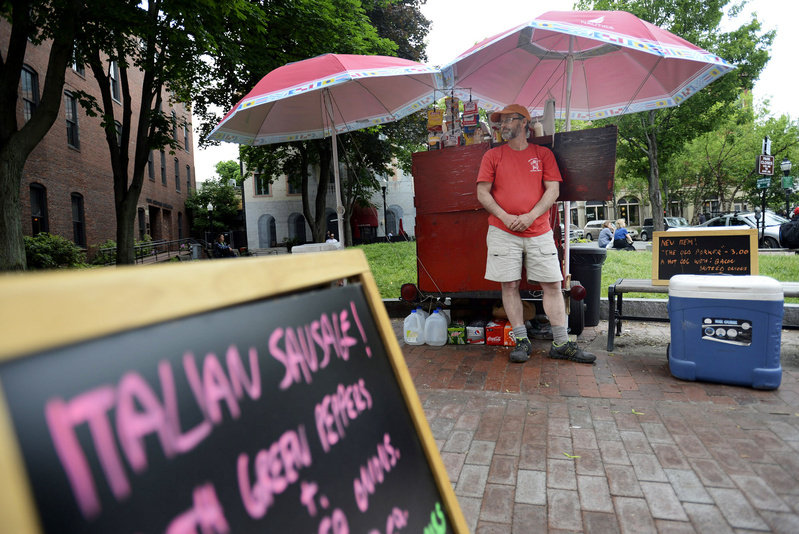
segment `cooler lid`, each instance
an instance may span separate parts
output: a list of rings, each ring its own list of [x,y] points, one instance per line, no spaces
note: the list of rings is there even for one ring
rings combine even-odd
[[[675,275],[669,281],[669,296],[688,298],[708,298],[734,300],[775,301],[784,299],[782,284],[771,277],[750,275],[714,275]]]

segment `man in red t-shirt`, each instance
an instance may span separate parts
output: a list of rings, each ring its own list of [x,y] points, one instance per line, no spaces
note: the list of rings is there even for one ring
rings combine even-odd
[[[501,282],[503,305],[514,332],[516,346],[510,355],[511,362],[522,363],[528,360],[533,349],[524,324],[522,300],[519,291],[523,262],[529,281],[538,283],[543,289],[542,305],[552,327],[553,343],[549,351],[550,357],[591,364],[595,359],[595,355],[582,351],[574,341],[569,341],[566,324],[566,311],[561,291],[562,271],[548,217],[549,210],[559,196],[559,184],[562,180],[554,155],[548,148],[527,143],[527,133],[530,117],[528,110],[521,105],[513,104],[490,116],[491,122],[501,122],[501,133],[507,144],[489,150],[483,158],[477,180],[477,198],[489,213],[487,241],[488,252],[485,279]]]

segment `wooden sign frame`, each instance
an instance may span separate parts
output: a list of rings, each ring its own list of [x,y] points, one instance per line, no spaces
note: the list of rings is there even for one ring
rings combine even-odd
[[[197,262],[140,267],[107,268],[97,270],[11,275],[0,278],[0,334],[4,340],[0,347],[0,378],[7,364],[32,361],[40,354],[81,343],[197,316],[310,291],[338,291],[344,279],[345,286],[360,285],[379,336],[413,425],[439,494],[449,529],[457,534],[466,534],[468,530],[394,332],[363,252],[350,249],[336,252]],[[43,527],[19,438],[5,392],[0,389],[0,532],[43,532]]]
[[[661,231],[653,232],[652,249],[652,285],[668,285],[670,276],[664,277],[662,271],[663,262],[671,261],[676,262],[684,261],[685,265],[679,269],[681,274],[724,274],[755,275],[759,274],[758,253],[758,234],[756,229],[703,229]],[[739,238],[745,237],[746,246],[733,248],[724,243],[724,238]],[[662,240],[673,240],[677,242],[666,246],[674,246],[667,258],[666,252],[661,250]],[[725,265],[716,263],[717,260],[736,264],[725,269]],[[741,256],[749,257],[742,264]],[[720,243],[712,243],[713,238]]]

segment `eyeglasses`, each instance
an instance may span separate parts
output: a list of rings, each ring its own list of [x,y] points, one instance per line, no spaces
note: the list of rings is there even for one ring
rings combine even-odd
[[[524,118],[520,117],[508,117],[510,118],[505,118],[501,120],[501,124],[510,124],[512,121],[517,120],[521,120]]]

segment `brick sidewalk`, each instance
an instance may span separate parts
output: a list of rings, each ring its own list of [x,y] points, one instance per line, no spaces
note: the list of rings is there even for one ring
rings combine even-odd
[[[579,342],[598,356],[594,366],[553,360],[544,355],[548,342],[535,341],[532,359],[523,365],[508,363],[509,348],[479,346],[403,347],[403,351],[470,530],[482,533],[575,532],[799,532],[799,368],[785,368],[781,387],[774,391],[677,380],[669,374],[665,349],[669,338],[656,328],[642,325],[643,336],[620,339],[613,354],[602,350],[607,339],[601,327],[586,329]]]

